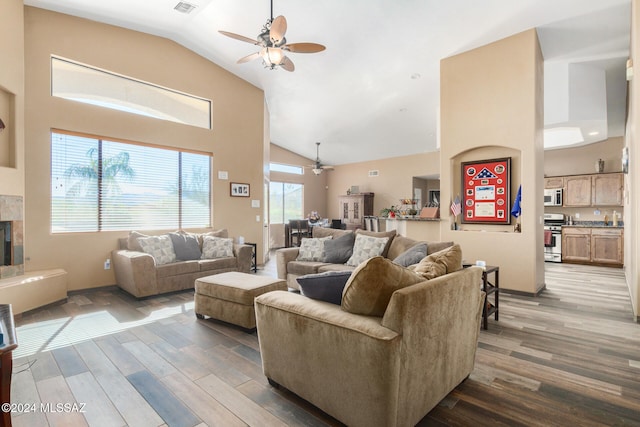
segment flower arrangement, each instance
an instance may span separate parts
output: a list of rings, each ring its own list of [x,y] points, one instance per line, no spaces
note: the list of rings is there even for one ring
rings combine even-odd
[[[316,222],[320,220],[321,218],[317,211],[312,211],[308,214],[307,219],[312,222]]]
[[[399,210],[394,206],[393,205],[389,208],[385,208],[380,211],[380,216],[382,217],[395,218],[398,213],[399,215]]]

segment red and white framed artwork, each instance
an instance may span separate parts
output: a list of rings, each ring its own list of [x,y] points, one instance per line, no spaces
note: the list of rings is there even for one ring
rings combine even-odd
[[[511,224],[511,202],[510,181],[511,157],[497,159],[462,162],[462,223]]]

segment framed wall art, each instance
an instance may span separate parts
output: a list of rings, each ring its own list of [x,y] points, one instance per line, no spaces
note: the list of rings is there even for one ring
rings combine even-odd
[[[231,182],[230,185],[230,195],[233,197],[250,197],[250,185],[246,183],[237,183]]]
[[[462,185],[462,223],[511,224],[511,202],[510,179],[511,157],[487,160],[463,162],[461,179]]]

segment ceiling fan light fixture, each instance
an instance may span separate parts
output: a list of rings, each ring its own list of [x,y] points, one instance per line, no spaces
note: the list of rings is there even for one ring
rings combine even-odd
[[[269,47],[265,47],[261,50],[260,55],[264,62],[266,67],[273,69],[277,66],[281,65],[283,61],[285,56],[283,50],[280,48]]]
[[[313,168],[312,170],[315,175],[320,175],[322,173],[323,169],[321,168]]]

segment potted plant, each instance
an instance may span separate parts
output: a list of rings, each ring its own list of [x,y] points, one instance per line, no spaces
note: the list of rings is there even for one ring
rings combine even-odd
[[[395,218],[398,213],[399,213],[398,209],[394,206],[393,205],[389,208],[383,208],[380,212],[380,216],[383,217],[391,218]]]

